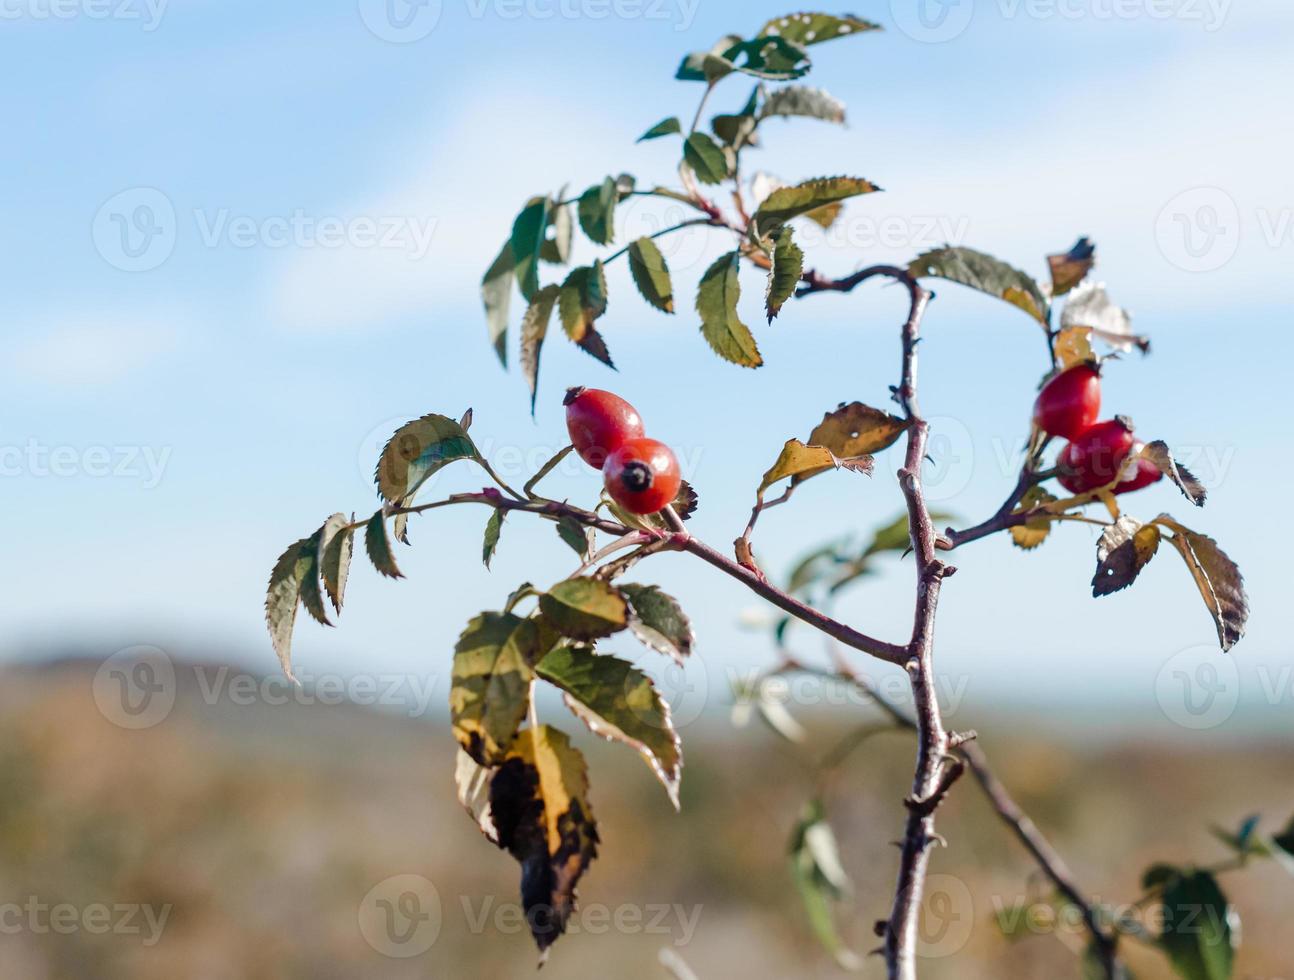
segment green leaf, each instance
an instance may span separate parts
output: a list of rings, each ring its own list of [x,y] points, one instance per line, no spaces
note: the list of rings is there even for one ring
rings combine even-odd
[[[567,706],[597,735],[627,744],[641,755],[664,786],[672,803],[678,808],[678,791],[682,765],[681,743],[671,721],[669,708],[647,675],[628,662],[611,656],[597,654],[585,646],[559,645],[546,655],[535,668],[538,676],[563,690]]]
[[[1244,636],[1249,610],[1243,579],[1238,567],[1220,548],[1214,539],[1188,529],[1165,514],[1156,518],[1155,523],[1168,528],[1174,532],[1170,540],[1184,559],[1215,622],[1221,647],[1224,651],[1228,650]]]
[[[674,313],[674,305],[671,278],[665,258],[652,240],[642,236],[629,245],[628,258],[633,279],[642,297],[654,307],[667,313]]]
[[[557,284],[549,284],[537,292],[523,317],[521,329],[520,363],[531,393],[531,410],[534,415],[537,396],[537,387],[541,353],[554,306],[558,299],[559,291]]]
[[[781,188],[770,193],[761,204],[752,219],[756,232],[761,238],[768,235],[794,218],[819,208],[857,196],[881,190],[866,179],[849,177],[831,177],[810,180],[792,187]]]
[[[774,81],[789,81],[807,74],[811,66],[809,56],[803,45],[781,36],[769,35],[738,42],[722,53],[722,59],[730,64],[733,70],[759,78]]]
[[[880,25],[849,15],[838,16],[822,13],[796,13],[769,20],[760,31],[760,36],[776,35],[802,45],[818,44],[841,37],[882,29]]]
[[[323,536],[334,519],[330,518],[309,540],[308,551],[309,565],[302,578],[300,592],[302,604],[310,615],[320,624],[326,626],[332,625],[328,618],[323,593],[321,579],[321,565]]]
[[[721,39],[708,51],[689,53],[682,61],[675,77],[679,80],[692,81],[702,81],[711,84],[735,70],[733,64],[723,57],[723,53],[744,40],[738,35],[728,35]]]
[[[590,554],[590,543],[588,531],[585,527],[569,515],[564,515],[555,523],[556,530],[561,540],[569,546],[584,561]]]
[[[789,847],[792,876],[804,906],[813,933],[823,947],[832,954],[842,968],[851,971],[861,969],[862,961],[843,941],[835,923],[833,904],[849,892],[849,883],[841,867],[834,835],[826,821],[822,803],[815,800],[806,805],[793,831]]]
[[[1084,280],[1095,264],[1095,247],[1087,237],[1081,237],[1068,252],[1049,255],[1047,259],[1052,281],[1051,295],[1053,299],[1067,293]]]
[[[550,199],[549,224],[553,231],[553,235],[546,238],[540,250],[540,259],[551,264],[563,265],[569,262],[573,239],[573,222],[570,206],[559,204],[557,199]]]
[[[491,514],[486,526],[483,543],[483,563],[488,570],[492,560],[497,550],[505,518],[505,512],[501,509],[495,509]]]
[[[805,86],[785,86],[769,94],[759,112],[759,120],[776,117],[807,117],[844,125],[846,118],[846,108],[843,102],[835,98],[822,89]]]
[[[799,283],[803,268],[804,255],[801,249],[795,244],[791,227],[784,225],[777,234],[774,241],[772,267],[769,277],[765,305],[769,323],[777,316],[786,300],[790,298]]]
[[[484,275],[481,285],[481,295],[485,310],[487,326],[490,341],[501,363],[506,367],[507,361],[507,330],[515,263],[510,242],[503,247],[494,261]]]
[[[544,463],[534,476],[529,479],[523,488],[523,492],[529,497],[534,497],[534,488],[574,450],[573,445],[568,445],[557,453]]]
[[[522,730],[490,785],[490,812],[500,845],[522,865],[522,902],[527,923],[542,954],[560,937],[574,908],[577,883],[597,854],[598,834],[588,797],[587,767],[583,756],[570,745],[568,736],[548,725]]]
[[[561,635],[577,641],[587,641],[608,636],[628,627],[629,609],[626,599],[616,588],[598,579],[587,577],[578,577],[562,581],[540,597],[540,608],[545,618]]]
[[[578,203],[578,215],[580,226],[588,237],[594,242],[601,245],[608,245],[614,240],[614,224],[615,208],[620,200],[615,179],[607,176],[601,184],[591,186],[580,197]]]
[[[430,414],[402,426],[395,432],[382,451],[375,473],[375,480],[382,498],[393,505],[413,496],[426,480],[444,466],[459,459],[481,460],[480,455],[468,433],[458,421],[443,415]]]
[[[1272,838],[1274,844],[1289,855],[1294,856],[1294,819],[1292,819],[1286,829]]]
[[[1164,928],[1159,941],[1172,962],[1175,972],[1185,980],[1231,980],[1234,963],[1235,949],[1238,942],[1238,919],[1212,873],[1198,871],[1175,878],[1166,885],[1161,899]]]
[[[1094,597],[1101,597],[1130,586],[1156,553],[1162,533],[1156,524],[1144,524],[1124,514],[1116,522],[1106,528],[1099,539],[1097,552],[1098,566],[1092,582]]]
[[[291,640],[302,583],[315,567],[313,538],[305,538],[294,543],[279,557],[270,576],[265,607],[266,622],[275,651],[285,675],[295,682],[291,667]]]
[[[320,547],[320,569],[328,595],[336,612],[341,613],[351,560],[353,555],[355,530],[342,514],[336,514],[324,525]]]
[[[692,132],[684,142],[684,161],[702,183],[712,185],[722,182],[729,174],[728,160],[723,151],[706,133]]]
[[[691,655],[695,639],[692,625],[676,599],[656,587],[633,584],[621,584],[619,588],[631,605],[630,630],[644,645],[673,659],[681,666],[685,658]]]
[[[714,351],[726,360],[744,367],[759,367],[763,362],[749,328],[738,318],[737,305],[740,295],[740,287],[738,275],[739,252],[733,251],[719,258],[705,272],[699,284],[696,308],[702,319],[701,332]]]
[[[909,273],[915,277],[937,277],[965,285],[1004,300],[1029,314],[1045,328],[1049,328],[1049,305],[1036,281],[1028,275],[987,254],[963,247],[947,247],[922,254],[909,265]]]
[[[605,313],[607,306],[606,280],[603,265],[599,259],[590,267],[580,267],[571,271],[561,288],[558,301],[559,315],[566,335],[585,351],[608,366],[614,367],[604,340],[594,326],[594,322]]]
[[[668,135],[682,133],[681,121],[676,117],[668,117],[648,129],[636,142],[641,142],[656,139]]]
[[[386,530],[384,513],[379,510],[367,523],[365,533],[366,551],[375,568],[384,576],[394,579],[404,578],[395,562]]]
[[[528,301],[532,300],[539,287],[538,275],[540,253],[546,239],[550,201],[547,197],[535,197],[530,200],[514,221],[510,239],[510,247],[514,262],[514,274],[523,297]]]
[[[520,617],[511,613],[485,612],[471,620],[457,641],[454,654],[450,703],[454,733],[462,748],[478,763],[489,766],[498,765],[508,751],[528,711],[530,684],[534,676],[533,667],[547,652],[555,638],[539,621]]]

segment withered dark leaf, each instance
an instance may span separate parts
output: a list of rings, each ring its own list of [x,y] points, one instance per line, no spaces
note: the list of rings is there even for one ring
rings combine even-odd
[[[1192,472],[1176,461],[1171,450],[1164,441],[1156,440],[1146,445],[1141,453],[1142,457],[1149,460],[1184,493],[1187,499],[1197,506],[1203,506],[1207,497],[1206,488]]]
[[[1124,514],[1104,531],[1098,543],[1098,567],[1092,581],[1093,597],[1100,597],[1127,588],[1156,554],[1161,538],[1160,528],[1154,524],[1144,524]]]

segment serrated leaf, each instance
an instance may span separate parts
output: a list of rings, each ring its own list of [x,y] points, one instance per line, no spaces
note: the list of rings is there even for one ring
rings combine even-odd
[[[633,280],[643,298],[654,307],[667,313],[674,313],[674,304],[671,279],[667,263],[659,249],[650,238],[642,237],[629,244],[628,259]]]
[[[664,786],[673,805],[678,809],[678,791],[682,765],[681,743],[672,723],[668,704],[662,699],[648,676],[628,662],[611,656],[597,654],[587,647],[564,645],[555,646],[536,666],[538,676],[561,689],[568,707],[598,736],[627,744],[640,754]]]
[[[506,514],[502,509],[494,509],[489,518],[484,533],[482,557],[485,567],[489,569],[499,543]]]
[[[1051,294],[1053,299],[1067,293],[1084,280],[1095,264],[1095,247],[1087,237],[1081,237],[1068,252],[1050,255],[1047,258],[1052,284]]]
[[[849,15],[838,16],[822,13],[795,13],[769,20],[760,31],[760,36],[780,36],[802,45],[813,45],[842,37],[881,29],[880,25]]]
[[[861,960],[843,941],[835,923],[833,903],[847,893],[848,879],[843,877],[834,837],[828,825],[820,801],[812,801],[805,808],[792,833],[789,850],[793,879],[802,900],[812,931],[819,942],[837,961],[842,968],[852,971],[861,969]]]
[[[594,322],[605,313],[607,306],[607,293],[605,273],[600,259],[592,265],[573,269],[562,285],[558,301],[559,315],[566,335],[585,351],[608,366],[614,367],[604,340],[594,326]]]
[[[493,818],[490,808],[489,791],[494,772],[492,768],[482,766],[463,750],[459,748],[456,759],[455,778],[457,797],[484,835],[493,843],[498,844],[498,832],[494,825]]]
[[[923,253],[909,265],[909,273],[916,278],[937,277],[965,285],[1004,300],[1027,313],[1045,328],[1049,328],[1049,305],[1036,281],[1025,273],[987,254],[963,247],[947,247]]]
[[[668,117],[647,130],[636,142],[641,142],[656,139],[667,135],[681,133],[682,129],[680,121],[677,117]]]
[[[1157,440],[1148,444],[1142,449],[1140,456],[1151,461],[1163,474],[1179,488],[1189,501],[1197,506],[1203,506],[1207,497],[1207,490],[1194,474],[1184,466],[1176,462],[1171,451],[1165,442]]]
[[[295,681],[291,666],[291,640],[302,583],[315,565],[313,556],[314,543],[312,538],[304,538],[289,546],[277,561],[270,576],[265,607],[267,627],[282,669],[288,678]]]
[[[760,205],[752,219],[756,233],[762,238],[794,218],[823,207],[860,195],[876,192],[880,189],[866,179],[850,177],[829,177],[806,181],[797,185],[774,190]]]
[[[814,209],[805,213],[803,217],[813,222],[824,230],[828,230],[832,227],[843,211],[844,204],[840,201]]]
[[[515,219],[510,238],[510,247],[514,263],[514,272],[521,294],[528,302],[532,300],[539,287],[539,267],[540,253],[546,239],[550,201],[547,197],[537,197],[531,199]]]
[[[396,540],[408,547],[411,543],[409,538],[408,529],[410,514],[406,509],[395,515],[392,521],[392,533]],[[411,501],[407,498],[399,503],[400,508],[407,507]]]
[[[1014,544],[1023,550],[1032,550],[1040,546],[1049,535],[1053,521],[1046,517],[1038,517],[1009,530]],[[1023,513],[1056,501],[1056,497],[1036,484],[1027,491],[1012,513]]]
[[[691,484],[684,480],[680,482],[679,492],[671,505],[681,520],[686,521],[690,519],[699,507],[699,496]]]
[[[1156,518],[1155,523],[1174,531],[1170,541],[1183,557],[1215,622],[1221,647],[1224,651],[1228,650],[1244,636],[1249,610],[1242,576],[1236,564],[1224,553],[1213,539],[1188,529],[1166,514]]]
[[[1092,329],[1094,335],[1116,350],[1129,353],[1135,347],[1145,353],[1151,348],[1148,338],[1133,334],[1130,315],[1123,309],[1114,304],[1107,294],[1104,284],[1085,281],[1070,292],[1061,313],[1060,322],[1061,327],[1087,327]]]
[[[444,466],[459,459],[480,460],[480,455],[470,436],[457,420],[438,414],[430,414],[399,427],[383,449],[375,473],[375,481],[383,499],[392,504],[398,504],[413,496],[426,480]]]
[[[375,567],[382,575],[394,579],[404,578],[395,562],[386,529],[384,513],[379,510],[368,522],[365,529],[365,542],[367,554]]]
[[[564,515],[555,523],[556,530],[561,540],[569,546],[583,560],[587,559],[590,553],[590,543],[588,531],[585,527],[569,515]]]
[[[500,843],[521,865],[521,899],[527,922],[542,954],[560,937],[574,908],[578,881],[597,854],[598,832],[588,798],[587,764],[563,732],[546,725],[521,732],[490,785],[490,810]]]
[[[846,107],[843,103],[822,89],[805,86],[785,86],[770,94],[759,111],[759,120],[775,117],[802,117],[813,118],[843,125],[846,118]]]
[[[1060,371],[1082,364],[1092,362],[1095,358],[1091,342],[1092,330],[1086,327],[1067,327],[1058,331],[1053,344]]]
[[[797,478],[801,481],[834,469],[843,468],[854,472],[871,473],[875,461],[869,456],[860,456],[847,459],[838,458],[830,449],[823,446],[807,445],[796,439],[790,439],[785,444],[777,460],[765,473],[757,491],[758,496],[762,497],[769,487],[783,479]]]
[[[1124,514],[1101,534],[1097,549],[1098,565],[1092,584],[1094,597],[1101,597],[1128,587],[1156,554],[1161,536],[1159,526],[1152,524],[1144,524]]]
[[[1161,901],[1164,926],[1159,942],[1169,957],[1177,974],[1185,980],[1231,980],[1234,963],[1235,949],[1238,942],[1238,919],[1213,875],[1203,870],[1173,878],[1165,887]]]
[[[646,646],[673,659],[681,666],[685,658],[691,655],[695,639],[692,625],[677,600],[657,587],[623,583],[619,588],[631,605],[630,630]]]
[[[573,240],[573,221],[570,206],[559,204],[557,199],[550,199],[549,226],[553,232],[551,237],[546,237],[540,251],[540,259],[551,264],[563,265],[569,262]]]
[[[580,226],[586,235],[596,244],[607,245],[611,243],[614,237],[614,216],[619,197],[615,179],[607,176],[601,184],[591,186],[580,196],[577,207]]]
[[[507,329],[515,265],[510,242],[505,245],[484,275],[481,285],[481,295],[486,315],[487,328],[490,342],[502,364],[507,367]]]
[[[698,288],[696,308],[702,319],[701,332],[714,351],[726,360],[744,367],[759,367],[763,361],[750,330],[738,317],[737,306],[740,296],[740,287],[738,274],[739,252],[733,251],[717,259],[703,275]]]
[[[336,612],[341,613],[349,570],[353,554],[355,529],[351,527],[343,514],[335,514],[324,526],[321,538],[320,553],[320,570],[327,593]]]
[[[770,271],[766,293],[765,308],[769,323],[777,316],[785,302],[794,292],[801,278],[804,256],[802,251],[794,241],[791,226],[784,226],[777,232],[773,246],[772,267]]]
[[[823,419],[811,432],[808,439],[810,445],[824,446],[839,458],[845,459],[878,453],[894,444],[909,427],[910,422],[859,402],[840,405],[836,410],[826,413]]]
[[[508,613],[486,612],[472,619],[457,641],[454,653],[450,698],[451,716],[455,736],[464,750],[478,763],[489,766],[498,765],[508,751],[528,711],[530,683],[534,676],[533,667],[547,652],[555,639],[541,622]]]
[[[533,496],[534,488],[574,450],[573,445],[568,445],[546,461],[536,473],[526,483],[523,488],[523,492],[528,496]]]
[[[520,362],[523,374],[531,391],[531,409],[534,414],[537,395],[538,377],[542,347],[547,333],[553,309],[559,294],[559,287],[555,284],[549,284],[536,293],[523,318],[521,326]]]
[[[309,564],[302,577],[300,589],[300,595],[302,604],[312,618],[322,625],[327,626],[332,625],[327,615],[321,580],[321,567],[323,536],[334,519],[330,518],[324,525],[311,536],[307,547]]]
[[[728,161],[722,150],[709,135],[701,132],[693,132],[684,140],[684,161],[702,183],[712,185],[720,183],[727,178],[729,171]]]
[[[629,609],[626,599],[616,588],[601,580],[589,577],[577,577],[560,582],[540,597],[540,608],[545,618],[560,634],[573,640],[588,641],[608,636],[628,627]]]

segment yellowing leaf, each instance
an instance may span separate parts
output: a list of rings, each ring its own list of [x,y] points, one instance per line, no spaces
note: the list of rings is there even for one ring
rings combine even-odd
[[[597,854],[598,834],[588,797],[587,767],[583,758],[563,732],[546,725],[520,732],[509,755],[495,773],[490,786],[490,814],[499,846],[507,850],[522,866],[522,904],[529,927],[541,952],[545,952],[564,931],[575,904],[577,883]]]
[[[909,426],[910,422],[859,402],[840,405],[836,410],[826,413],[822,421],[811,432],[808,440],[809,444],[823,446],[842,459],[877,453],[891,446]]]
[[[312,555],[314,544],[310,537],[294,542],[280,557],[271,572],[265,607],[266,621],[273,645],[285,675],[290,679],[295,680],[291,667],[291,640],[302,582],[316,564]]]
[[[783,479],[792,478],[806,479],[832,469],[843,468],[858,472],[870,473],[873,465],[873,460],[867,456],[850,459],[840,459],[824,446],[806,445],[795,438],[786,442],[777,460],[764,475],[757,492],[761,498],[769,487]]]
[[[698,288],[696,308],[702,319],[701,332],[714,351],[726,360],[744,367],[759,367],[763,362],[750,329],[738,318],[737,305],[740,295],[738,272],[739,254],[735,250],[717,259],[704,274]]]
[[[1067,293],[1083,281],[1095,264],[1095,247],[1088,238],[1082,236],[1068,252],[1047,256],[1052,282],[1051,294],[1053,299]]]
[[[1160,528],[1154,524],[1144,524],[1126,515],[1121,517],[1104,531],[1098,543],[1098,567],[1092,582],[1094,597],[1104,596],[1128,587],[1156,554],[1161,536]]]
[[[540,597],[540,608],[545,618],[560,635],[576,640],[587,641],[607,636],[628,627],[629,609],[626,599],[616,588],[601,580],[589,577],[579,577],[562,581]]]
[[[865,179],[850,177],[830,177],[807,181],[793,187],[781,188],[772,192],[761,204],[752,219],[756,233],[762,238],[796,217],[826,206],[857,196],[878,191],[878,187]]]
[[[538,676],[563,690],[568,707],[596,734],[610,740],[622,741],[639,753],[663,784],[672,803],[678,809],[678,790],[682,764],[681,744],[670,717],[669,706],[660,696],[650,678],[627,661],[595,653],[587,647],[560,645],[547,654],[536,666]]]
[[[605,341],[594,327],[594,322],[605,313],[607,306],[607,291],[605,275],[601,261],[596,259],[593,266],[575,268],[563,283],[559,295],[558,304],[559,314],[564,330],[570,339],[588,353],[609,366],[613,366]]]
[[[987,254],[963,247],[947,247],[922,254],[910,264],[909,273],[915,277],[937,277],[965,285],[1004,300],[1029,314],[1045,328],[1049,328],[1049,305],[1036,281],[1025,273]]]
[[[1063,370],[1093,361],[1095,357],[1091,343],[1092,329],[1085,327],[1068,327],[1058,331],[1054,344],[1059,370]]]
[[[1249,610],[1242,574],[1234,562],[1224,553],[1213,539],[1186,528],[1164,513],[1153,522],[1174,531],[1170,541],[1183,557],[1215,622],[1221,647],[1224,651],[1228,650],[1244,636]]]
[[[1011,528],[1010,532],[1014,544],[1023,550],[1031,550],[1040,546],[1049,535],[1053,523],[1048,517],[1037,517],[1023,524]],[[1034,486],[1027,491],[1013,513],[1024,513],[1050,503],[1054,503],[1057,498],[1040,486]]]
[[[349,570],[353,554],[355,528],[349,527],[345,516],[339,513],[330,518],[322,530],[320,546],[320,568],[326,590],[335,610],[339,613],[342,608]]]

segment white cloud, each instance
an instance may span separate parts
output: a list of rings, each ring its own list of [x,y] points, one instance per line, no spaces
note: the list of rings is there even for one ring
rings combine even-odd
[[[105,385],[119,380],[147,366],[176,348],[182,335],[178,319],[90,313],[65,315],[47,319],[20,334],[10,345],[5,359],[10,373],[21,379],[52,385]]]

